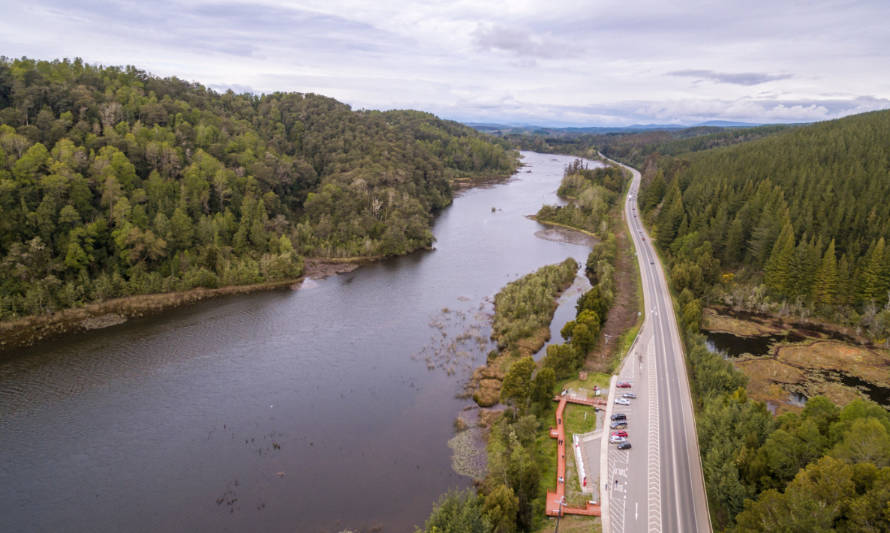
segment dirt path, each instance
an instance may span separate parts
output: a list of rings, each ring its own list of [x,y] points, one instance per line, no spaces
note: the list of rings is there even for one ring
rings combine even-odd
[[[615,233],[618,253],[616,258],[615,273],[615,300],[607,315],[599,342],[585,363],[585,370],[597,372],[606,372],[609,368],[610,362],[615,355],[618,348],[618,338],[636,324],[638,309],[637,265],[622,216],[622,212],[619,208],[612,216],[616,228]]]

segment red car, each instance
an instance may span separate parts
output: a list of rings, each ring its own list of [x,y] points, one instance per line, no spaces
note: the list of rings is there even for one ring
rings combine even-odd
[[[620,382],[618,382],[616,386],[619,388],[630,388],[632,387],[631,383],[624,381]]]
[[[628,437],[628,433],[627,432],[623,430],[618,430],[620,431],[612,431],[609,436],[614,436],[627,438]]]

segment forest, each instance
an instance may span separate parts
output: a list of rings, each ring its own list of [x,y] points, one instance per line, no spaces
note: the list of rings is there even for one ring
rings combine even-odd
[[[696,306],[715,304],[802,318],[815,317],[853,328],[876,343],[886,343],[890,333],[890,251],[886,242],[890,234],[890,179],[890,111],[879,111],[791,129],[748,143],[676,157],[654,157],[646,166],[646,179],[638,201],[646,219],[654,226],[657,243],[664,253],[686,317],[695,322]]]
[[[857,327],[876,342],[886,342],[888,317],[888,258],[885,248],[890,213],[886,205],[890,112],[876,112],[784,131],[747,143],[674,157],[654,155],[644,164],[645,184],[639,199],[641,210],[654,229],[654,237],[667,264],[686,346],[696,407],[696,420],[712,522],[716,530],[736,532],[775,531],[890,531],[890,413],[869,400],[858,399],[840,408],[825,397],[810,397],[802,411],[773,416],[763,403],[749,399],[745,391],[746,377],[729,362],[708,350],[699,330],[703,305],[722,304],[744,309],[822,319]]]
[[[750,400],[745,392],[746,377],[729,362],[706,348],[703,337],[693,329],[686,329],[685,336],[696,408],[696,422],[710,511],[715,531],[750,533],[765,531],[814,531],[877,532],[890,530],[890,417],[890,412],[871,401],[858,399],[841,408],[825,397],[811,397],[800,413],[790,412],[774,418],[763,403]]]
[[[479,128],[498,136],[520,149],[546,153],[568,154],[597,160],[600,153],[639,168],[650,154],[676,155],[746,142],[764,137],[796,126],[787,124],[777,124],[753,127],[732,127],[698,126],[683,128],[661,129],[605,128],[507,128],[503,129]]]
[[[505,143],[464,126],[415,111],[359,111],[325,96],[295,93],[251,94],[220,93],[176,78],[159,78],[133,67],[103,67],[76,60],[45,61],[0,58],[0,320],[45,313],[121,296],[292,279],[302,274],[303,258],[377,257],[402,254],[432,246],[431,217],[452,201],[453,182],[510,175],[518,165],[518,154]]]
[[[587,168],[579,158],[565,168],[563,179],[557,192],[560,197],[569,202],[563,206],[544,205],[535,216],[537,221],[547,223],[553,223],[578,229],[597,235],[604,235],[608,232],[610,222],[609,215],[622,193],[627,182],[627,178],[622,169],[616,166],[609,166],[601,168]]]

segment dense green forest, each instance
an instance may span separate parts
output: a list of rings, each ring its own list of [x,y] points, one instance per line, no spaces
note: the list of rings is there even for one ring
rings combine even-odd
[[[750,310],[804,317],[815,315],[834,322],[855,327],[875,342],[885,342],[890,334],[890,248],[886,245],[890,230],[890,111],[880,111],[793,129],[744,144],[690,154],[676,158],[660,158],[650,167],[638,202],[647,219],[654,225],[656,239],[666,258],[687,319],[695,322],[696,307],[717,303]]]
[[[603,153],[609,157],[623,161],[639,169],[651,154],[671,156],[742,143],[765,137],[792,127],[792,125],[768,125],[755,127],[737,128],[696,127],[678,130],[659,130],[617,135],[607,135],[595,140]]]
[[[512,174],[518,157],[508,145],[461,125],[415,111],[356,111],[330,98],[311,94],[279,93],[263,95],[220,93],[174,78],[160,79],[135,68],[94,66],[78,61],[1,60],[0,65],[0,320],[38,314],[118,296],[293,278],[301,273],[303,256],[330,258],[403,254],[432,244],[431,221],[434,212],[452,202],[452,179]]]
[[[754,127],[732,127],[698,126],[689,128],[593,132],[575,128],[516,131],[512,129],[491,131],[519,149],[547,153],[566,154],[595,159],[600,152],[609,157],[620,160],[639,168],[650,154],[675,155],[752,141],[795,126],[780,124]]]

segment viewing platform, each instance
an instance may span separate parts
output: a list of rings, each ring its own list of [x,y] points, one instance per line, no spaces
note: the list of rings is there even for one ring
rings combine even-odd
[[[598,398],[590,399],[564,394],[554,398],[559,404],[556,411],[556,428],[550,428],[550,437],[557,439],[557,482],[556,491],[547,491],[545,511],[546,515],[559,517],[568,514],[588,516],[601,516],[601,511],[600,505],[588,502],[584,508],[570,507],[565,504],[565,470],[566,466],[565,443],[565,433],[563,415],[567,403],[572,403],[591,406],[599,408],[605,405],[605,400]]]

